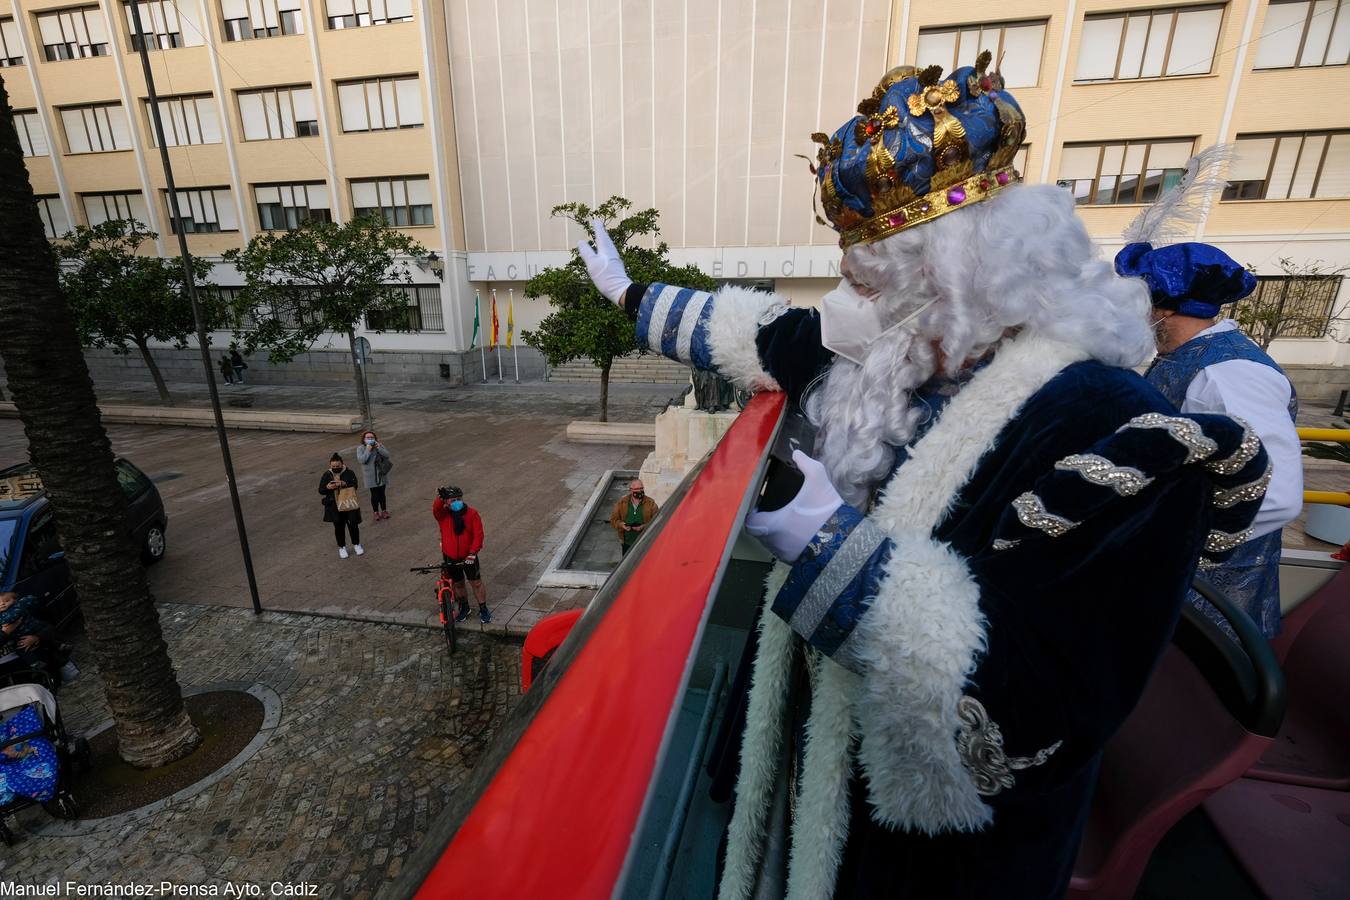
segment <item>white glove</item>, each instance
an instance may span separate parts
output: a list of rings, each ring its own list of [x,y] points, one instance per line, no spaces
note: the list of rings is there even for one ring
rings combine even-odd
[[[627,275],[620,256],[600,219],[593,219],[591,223],[595,237],[594,249],[586,239],[578,243],[578,251],[586,266],[590,278],[602,295],[618,305],[623,305],[625,293],[632,282]]]
[[[798,559],[812,538],[844,502],[833,486],[823,464],[799,450],[795,450],[792,459],[804,477],[804,483],[795,497],[781,509],[767,512],[753,511],[746,519],[746,530],[760,541],[775,557],[790,563]]]

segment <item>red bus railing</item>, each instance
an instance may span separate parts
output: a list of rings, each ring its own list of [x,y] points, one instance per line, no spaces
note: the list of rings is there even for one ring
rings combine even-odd
[[[678,503],[662,517],[661,527],[640,544],[642,557],[616,572],[617,593],[603,607],[587,614],[554,659],[559,671],[545,674],[512,714],[526,723],[504,724],[498,740],[514,741],[421,883],[418,897],[518,898],[522,897],[591,898],[610,896],[622,876],[663,749],[713,595],[766,464],[768,451],[785,409],[782,393],[756,396],[724,436]],[[427,841],[439,839],[433,826]]]

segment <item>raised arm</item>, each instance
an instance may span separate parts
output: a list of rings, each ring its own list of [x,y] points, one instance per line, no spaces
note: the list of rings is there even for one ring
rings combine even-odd
[[[790,307],[776,295],[728,284],[714,293],[658,283],[646,284],[632,282],[602,222],[592,220],[596,243],[580,242],[577,248],[599,293],[623,308],[635,324],[639,347],[702,370],[712,371],[747,390],[784,390],[796,401],[815,377],[833,360],[833,354],[821,345],[819,314],[814,310]]]

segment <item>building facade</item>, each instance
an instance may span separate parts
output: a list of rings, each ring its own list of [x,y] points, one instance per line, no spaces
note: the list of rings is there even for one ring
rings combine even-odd
[[[1109,253],[1138,209],[1174,182],[1191,153],[1219,140],[1237,143],[1230,187],[1196,232],[1262,275],[1261,302],[1280,301],[1282,263],[1350,266],[1350,104],[1350,0],[1250,0],[1172,5],[1125,0],[1020,0],[996,6],[964,0],[444,0],[152,0],[140,4],[191,250],[207,257],[307,217],[345,218],[376,210],[437,254],[441,262],[415,261],[410,319],[420,330],[369,335],[377,350],[458,353],[468,349],[476,295],[514,298],[515,328],[527,328],[547,313],[547,301],[522,298],[523,281],[544,266],[562,262],[582,232],[549,211],[568,200],[595,204],[615,194],[660,211],[662,234],[677,261],[697,263],[716,278],[767,284],[797,303],[813,303],[837,281],[839,253],[833,232],[814,221],[811,132],[834,130],[893,64],[960,66],[991,49],[1028,119],[1027,143],[1017,163],[1029,182],[1058,183],[1074,194],[1090,230]],[[160,252],[177,253],[127,3],[115,0],[0,0],[0,67],[49,233],[132,214],[160,233]],[[1336,321],[1350,305],[1350,290],[1333,281],[1322,295],[1298,298],[1308,315],[1271,349],[1283,363],[1334,366],[1350,364],[1350,331]],[[214,279],[226,287],[239,279],[221,264]]]

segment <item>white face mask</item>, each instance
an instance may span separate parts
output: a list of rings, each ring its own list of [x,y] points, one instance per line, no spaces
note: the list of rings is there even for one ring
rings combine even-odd
[[[889,327],[883,327],[877,299],[863,296],[844,278],[837,288],[822,297],[821,320],[822,342],[827,349],[861,366],[872,343],[911,321],[935,302],[936,298],[925,303]]]

